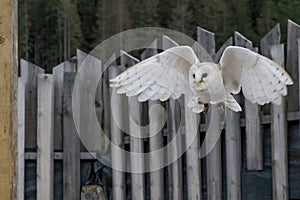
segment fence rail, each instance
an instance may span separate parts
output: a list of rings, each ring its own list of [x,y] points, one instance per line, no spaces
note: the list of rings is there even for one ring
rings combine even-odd
[[[149,129],[150,134],[163,126],[160,132],[153,137],[145,139],[132,137],[123,132],[114,121],[117,116],[121,123],[128,124],[128,130],[140,135],[145,134],[142,129],[136,129],[134,122],[128,122],[129,112],[137,119],[140,124],[147,124],[149,107],[160,102],[139,103],[135,97],[128,101],[127,97],[118,95],[112,101],[111,96],[114,92],[108,85],[108,79],[115,76],[125,69],[137,63],[138,59],[121,50],[119,66],[112,55],[113,62],[103,63],[93,56],[86,65],[95,65],[102,66],[102,70],[109,66],[96,90],[95,99],[96,114],[99,122],[103,125],[105,134],[115,145],[133,152],[155,151],[169,142],[179,133],[180,138],[167,154],[149,158],[150,160],[127,158],[112,149],[111,156],[112,165],[125,167],[130,162],[132,168],[144,169],[146,164],[154,165],[177,154],[197,129],[199,134],[184,155],[166,168],[148,173],[133,174],[112,170],[112,177],[102,177],[110,186],[102,187],[112,199],[208,199],[217,200],[222,198],[231,200],[246,199],[268,199],[283,200],[300,198],[300,169],[300,143],[299,124],[300,114],[299,110],[300,26],[288,20],[287,52],[285,57],[285,47],[280,42],[280,25],[276,25],[261,41],[260,53],[272,59],[279,64],[285,66],[295,83],[289,90],[288,97],[283,99],[283,103],[279,106],[269,105],[260,106],[249,102],[241,95],[235,96],[244,109],[240,114],[228,110],[224,132],[212,151],[203,159],[199,159],[199,149],[209,122],[209,117],[203,114],[197,116],[184,106],[190,95],[183,96],[178,100],[170,100],[166,102],[167,118],[166,124],[150,124]],[[72,90],[77,71],[86,57],[91,56],[79,50],[76,56],[53,68],[53,74],[45,74],[43,69],[25,60],[21,60],[21,73],[18,84],[18,116],[19,120],[18,139],[18,162],[21,167],[18,172],[18,195],[20,199],[75,199],[85,198],[87,192],[97,192],[99,188],[89,189],[85,188],[80,195],[82,186],[83,162],[94,162],[98,152],[88,152],[77,135],[72,114]],[[252,42],[236,31],[224,44],[220,49],[216,52],[214,34],[197,26],[197,40],[217,63],[226,47],[230,45],[242,46],[255,51],[260,50],[253,46]],[[158,41],[162,41],[163,50],[179,45],[165,34],[161,39],[155,41],[140,55],[141,61],[157,53]],[[57,162],[63,163],[59,173],[63,174],[62,180],[56,180],[55,166]],[[36,173],[36,179],[28,190],[30,182],[25,179],[27,173]],[[91,118],[91,114],[82,109],[80,118],[82,122]],[[36,172],[29,171],[27,164],[32,161],[36,163]],[[258,182],[262,180],[272,182],[260,188]],[[114,117],[110,109],[113,104],[119,115]],[[108,145],[104,140],[99,144],[103,150]],[[162,118],[163,113],[151,113],[156,118]],[[185,126],[179,128],[180,119]],[[198,129],[196,124],[199,119],[201,122]],[[83,129],[84,123],[80,123],[80,129]],[[259,175],[268,177],[258,179]],[[212,114],[215,109],[212,105]],[[268,188],[265,192],[263,188]]]

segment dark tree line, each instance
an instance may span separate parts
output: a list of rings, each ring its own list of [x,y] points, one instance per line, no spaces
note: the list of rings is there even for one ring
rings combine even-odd
[[[88,52],[92,49],[99,43],[105,39],[121,31],[136,27],[153,26],[163,27],[177,30],[195,38],[196,31],[196,26],[200,26],[215,33],[218,47],[235,31],[239,31],[252,40],[257,46],[261,37],[277,23],[280,22],[283,33],[283,40],[285,37],[287,19],[291,19],[299,23],[300,21],[300,0],[141,0],[137,1],[131,0],[51,0],[44,1],[40,0],[19,0],[19,56],[45,68],[49,71],[54,66],[75,54],[76,47]]]

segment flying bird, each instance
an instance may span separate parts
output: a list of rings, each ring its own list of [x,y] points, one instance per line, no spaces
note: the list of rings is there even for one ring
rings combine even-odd
[[[281,96],[287,95],[287,85],[292,85],[293,81],[289,75],[283,68],[273,61],[261,55],[243,47],[230,46],[225,49],[218,64],[207,62],[200,62],[192,48],[188,46],[178,46],[166,50],[147,59],[129,68],[116,77],[110,80],[110,86],[118,88],[116,93],[123,94],[130,97],[138,95],[138,101],[143,102],[149,100],[159,100],[164,101],[170,98],[177,99],[183,94],[188,94],[191,90],[193,94],[187,105],[196,113],[200,113],[206,110],[208,104],[215,104],[222,103],[231,110],[237,112],[242,110],[240,106],[233,96],[233,94],[237,94],[242,90],[246,99],[253,103],[258,103],[260,106],[271,102],[277,105],[281,103]]]

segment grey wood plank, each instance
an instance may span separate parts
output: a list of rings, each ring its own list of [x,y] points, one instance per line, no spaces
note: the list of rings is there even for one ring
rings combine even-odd
[[[181,131],[177,130],[179,126],[180,122],[179,120],[181,119],[180,114],[181,106],[184,106],[182,97],[177,100],[170,98],[167,103],[167,112],[168,118],[167,116],[168,142],[170,142],[178,133],[179,135],[177,143],[178,144],[174,143],[171,147],[172,151],[168,152],[168,159],[172,159],[177,156],[178,152],[181,152],[182,144],[182,138]],[[183,199],[183,191],[182,162],[182,158],[180,158],[174,162],[168,167],[169,189],[169,199]],[[178,43],[167,36],[163,35],[162,38],[162,46],[163,50],[176,46],[178,46]]]
[[[226,164],[227,186],[227,198],[235,200],[237,199],[241,199],[241,161],[242,163],[241,156],[241,143],[240,120],[240,113],[236,113],[227,108],[226,107],[225,136],[226,158]],[[239,36],[236,33],[234,39],[237,44],[236,38]],[[235,96],[236,100],[239,101],[239,96]]]
[[[92,124],[89,122],[93,121],[94,113],[89,111],[95,109],[96,114],[98,123],[101,127],[102,113],[103,108],[102,93],[102,82],[100,78],[100,85],[98,82],[96,89],[91,89],[94,87],[92,82],[86,81],[86,85],[82,86],[85,93],[79,96],[79,102],[85,102],[88,97],[92,98],[93,105],[87,105],[91,107],[91,109],[87,109],[83,107],[84,103],[79,103],[80,114],[79,119],[80,123],[79,127],[80,131],[80,135],[84,135],[87,136],[88,131],[88,137],[81,137],[81,152],[88,151],[94,151],[97,149],[101,151],[105,149],[105,139],[103,134],[99,135],[95,130],[95,126],[98,124]],[[102,75],[102,65],[101,61],[97,58],[89,54],[87,54],[77,49],[77,66],[79,71],[78,74],[80,74],[83,80],[94,80]],[[81,69],[86,71],[88,69],[88,73],[81,73],[80,71]]]
[[[250,170],[261,170],[263,169],[263,165],[262,142],[262,134],[260,126],[260,107],[258,104],[254,104],[245,98],[244,104],[245,108],[246,130],[246,145],[247,165],[247,169]],[[252,42],[239,33],[235,31],[235,45],[237,46],[241,46],[246,48],[253,49]]]
[[[80,159],[83,160],[96,160],[97,156],[97,152],[81,152],[80,155]],[[36,152],[25,152],[24,158],[26,159],[24,160],[32,160],[32,161],[37,159],[37,155]],[[56,160],[63,160],[64,156],[63,157],[63,152],[54,152],[53,155],[53,159]]]
[[[277,24],[261,39],[260,43],[261,51],[261,53],[264,55],[268,57],[270,57],[270,46],[274,44],[278,44],[280,43],[281,35],[280,30],[280,26],[281,25]],[[271,110],[271,104],[268,104],[261,106],[263,115],[264,114],[270,114]]]
[[[215,40],[215,34],[211,32],[200,27],[197,27],[197,40],[200,44],[207,52],[211,56],[215,54],[215,42],[211,42]]]
[[[142,156],[134,156],[130,158],[131,168],[132,173],[131,176],[132,184],[131,182],[131,187],[132,199],[137,200],[141,200],[145,199],[145,177],[143,172],[145,171],[144,160]],[[142,123],[141,116],[142,111],[141,107],[141,103],[139,103],[137,97],[131,97],[128,102],[129,135],[133,135],[142,136],[141,121]],[[131,136],[130,139],[130,152],[140,153],[144,153],[144,146],[143,139],[139,137],[135,137]],[[121,50],[120,55],[121,53],[121,67],[130,67],[140,61],[124,51]]]
[[[271,46],[275,44],[279,44],[280,43],[281,35],[280,26],[281,25],[277,24],[261,39],[260,43],[261,53],[265,56],[270,58],[271,54],[270,49],[271,51]]]
[[[288,160],[287,162],[288,154],[287,133],[286,110],[285,101],[283,97],[281,105],[272,105],[272,121],[271,125],[272,141],[272,171],[273,193],[273,200],[285,200],[289,199],[288,180]],[[270,46],[270,55],[273,60],[280,65],[284,66],[284,44],[278,44]]]
[[[63,199],[68,200],[70,199],[75,200],[80,200],[80,140],[77,134],[76,129],[74,123],[72,112],[72,90],[76,74],[77,73],[71,72],[66,72],[64,75],[64,88],[63,111],[63,134],[64,132],[63,139],[63,146],[68,148],[63,148],[63,169],[64,173],[63,178]]]
[[[271,107],[271,122],[272,144],[272,169],[273,195],[273,199],[288,199],[287,182],[287,167],[286,157],[281,156],[287,156],[287,146],[286,126],[285,122],[286,118],[285,113],[285,102],[283,98],[282,99],[283,101],[281,105],[277,106],[273,105]],[[261,41],[262,54],[272,59],[280,65],[284,67],[284,62],[283,47],[285,46],[279,44],[281,34],[280,27],[278,23]]]
[[[116,90],[112,90],[110,95],[116,95],[111,100],[112,109],[114,109],[114,113],[118,113],[115,115],[111,115],[110,123],[111,131],[111,143],[124,150],[124,139],[123,133],[119,126],[124,126],[126,120],[124,108],[127,106],[127,99],[124,95],[116,94]],[[126,159],[124,154],[119,152],[116,148],[111,147],[112,171],[112,187],[113,199],[121,200],[126,198],[126,193],[125,188],[126,190],[125,175]],[[121,71],[120,66],[110,66],[110,78],[116,77]],[[117,170],[119,169],[124,171]]]
[[[62,123],[63,117],[62,119],[63,113],[63,107],[62,103],[63,99],[63,87],[64,79],[63,81],[64,75],[64,63],[61,63],[61,64],[53,68],[53,72],[54,90],[54,150],[57,151],[63,151],[63,140],[62,142],[63,134],[63,128]]]
[[[298,79],[299,75],[298,68],[299,63],[298,52],[298,48],[299,44],[297,42],[300,37],[300,26],[294,22],[288,19],[287,43],[287,62],[286,69],[289,74],[294,81],[294,84],[288,87],[288,91],[289,97],[287,101],[288,105],[287,110],[288,112],[292,112],[299,111],[299,84]]]
[[[240,119],[240,115],[239,113],[235,113],[232,111],[226,108],[226,120],[225,125],[226,129],[225,130],[226,160],[227,187],[227,199],[238,200],[242,199],[241,198],[241,161],[242,163],[241,156],[241,138],[240,123],[239,125]]]
[[[207,184],[208,199],[215,200],[222,199],[222,170],[221,147],[221,139],[218,139],[215,145],[211,151],[206,157]],[[210,139],[216,139],[208,136],[212,134],[220,131],[220,127],[216,125],[220,123],[220,116],[218,112],[216,107],[210,104],[210,114],[205,116],[206,120],[205,125],[206,123],[206,128],[210,127],[210,123],[214,123],[213,129],[209,128],[213,132],[209,133],[207,132],[206,136],[204,140],[204,147],[202,144],[201,150],[204,149],[208,150],[209,146],[205,145],[214,142]],[[209,55],[213,58],[215,54],[215,34],[202,28],[198,27],[197,28],[198,43],[206,50]]]
[[[37,78],[38,74],[43,73],[44,73],[44,70],[37,66],[25,60],[21,59],[20,66],[21,64],[21,78],[22,76],[25,82],[25,148],[34,150],[36,149],[37,141]]]
[[[109,77],[109,66],[116,66],[116,61],[115,63],[116,58],[114,53],[108,60],[107,62],[103,64],[103,68],[102,71],[103,73],[102,78],[103,78],[101,82],[102,86],[103,104],[103,117],[104,115],[103,122],[103,127],[104,133],[109,139],[111,131],[110,128],[110,123],[111,115],[110,117],[111,111],[110,100],[110,96]],[[108,145],[106,142],[105,144],[106,148]]]
[[[17,197],[15,197],[19,200],[23,200],[24,198],[24,188],[25,178],[24,174],[25,170],[25,84],[23,78],[19,77],[18,80],[18,129],[17,150],[18,154],[17,167],[17,193]]]
[[[149,109],[147,113],[147,117],[151,115],[151,119],[154,120],[149,122],[149,152],[153,152],[163,147],[163,142],[164,138],[161,130],[164,126],[163,122],[165,117],[162,110],[157,110],[150,112],[152,106],[158,105],[162,106],[159,100],[155,101],[150,100],[148,103]],[[151,200],[164,200],[164,169],[158,169],[150,172],[150,196]],[[157,40],[154,40],[149,46],[141,55],[142,60],[144,60],[156,54],[157,54]],[[154,168],[164,162],[164,155],[160,153],[157,157],[153,154],[150,154],[149,163],[145,162],[150,165],[150,169],[156,169]],[[160,108],[163,109],[165,108]]]
[[[199,120],[199,116],[196,115],[198,114],[193,113],[191,109],[187,107],[187,104],[185,104],[185,125],[186,133],[185,131],[186,142],[189,141],[193,140],[192,144],[188,148],[186,151],[187,185],[187,195],[189,200],[201,200],[202,198],[202,193],[201,188],[202,190],[201,181],[201,165],[199,157],[199,146],[200,141],[198,131]],[[185,95],[185,102],[187,102],[191,99],[193,95],[191,93]]]
[[[37,200],[49,200],[53,199],[54,187],[53,176],[54,172],[53,147],[53,119],[54,97],[54,88],[53,79],[52,75],[46,74],[40,74],[38,77],[38,106],[37,111],[38,115],[37,124]]]

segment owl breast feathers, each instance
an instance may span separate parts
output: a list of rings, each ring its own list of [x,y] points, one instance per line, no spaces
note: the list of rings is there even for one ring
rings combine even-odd
[[[230,46],[226,48],[218,64],[205,62],[200,62],[192,48],[188,46],[178,46],[169,49],[159,54],[153,56],[129,68],[116,77],[110,80],[110,86],[118,88],[116,93],[125,94],[129,97],[139,95],[137,99],[141,102],[149,100],[159,100],[164,101],[170,98],[177,99],[183,94],[191,92],[194,94],[188,105],[194,112],[199,113],[204,110],[204,104],[210,103],[211,104],[223,103],[229,108],[234,111],[242,111],[239,105],[231,95],[239,93],[241,89],[244,95],[250,102],[262,105],[268,103],[281,104],[281,97],[287,95],[287,86],[294,83],[286,71],[280,66],[271,60],[246,48]]]

